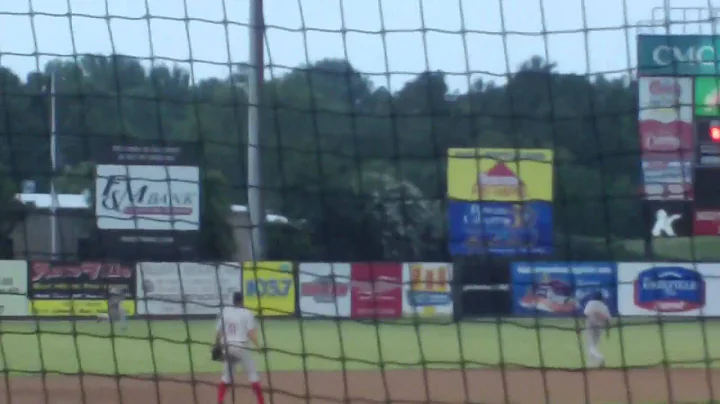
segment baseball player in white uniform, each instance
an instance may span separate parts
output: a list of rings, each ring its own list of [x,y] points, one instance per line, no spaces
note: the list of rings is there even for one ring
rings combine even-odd
[[[217,403],[222,404],[227,391],[233,384],[237,365],[241,364],[251,384],[251,388],[257,399],[257,404],[264,404],[264,399],[258,371],[251,351],[247,348],[248,340],[252,342],[256,348],[261,349],[258,339],[255,317],[253,313],[242,306],[243,298],[242,292],[234,292],[233,297],[233,307],[223,307],[218,317],[215,342],[212,353],[213,360],[223,360],[223,371],[218,390]]]
[[[104,313],[98,314],[97,319],[99,321],[108,321],[112,324],[118,324],[120,327],[120,331],[123,332],[127,330],[128,323],[127,320],[127,312],[122,308],[122,303],[125,299],[126,291],[125,287],[120,285],[113,285],[108,287],[108,312]]]
[[[605,363],[605,358],[600,352],[597,346],[599,341],[602,330],[605,329],[607,337],[609,337],[612,316],[601,292],[597,292],[592,294],[584,309],[584,314],[586,318],[586,327],[585,331],[587,342],[587,347],[588,363],[595,366],[603,367]]]

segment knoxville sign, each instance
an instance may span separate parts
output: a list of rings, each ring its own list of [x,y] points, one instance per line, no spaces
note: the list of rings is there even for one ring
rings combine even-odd
[[[719,71],[717,50],[720,44],[720,37],[708,35],[638,35],[638,69],[640,75],[716,75]]]

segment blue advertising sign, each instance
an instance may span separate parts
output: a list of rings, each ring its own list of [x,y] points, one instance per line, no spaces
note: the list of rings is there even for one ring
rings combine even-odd
[[[497,202],[461,202],[449,201],[448,211],[449,221],[449,248],[451,255],[471,255],[484,254],[513,255],[538,255],[551,254],[553,250],[553,235],[552,204],[548,202],[531,202],[519,203]]]
[[[705,307],[706,293],[706,285],[702,275],[698,271],[679,265],[669,265],[648,268],[639,273],[634,284],[634,301],[636,306],[648,310],[663,312],[681,312],[699,309]]]
[[[606,262],[584,262],[580,263],[566,262],[521,262],[512,264],[511,275],[513,302],[513,313],[521,315],[562,316],[572,316],[581,314],[591,295],[600,291],[613,316],[617,314],[617,268],[614,263]]]

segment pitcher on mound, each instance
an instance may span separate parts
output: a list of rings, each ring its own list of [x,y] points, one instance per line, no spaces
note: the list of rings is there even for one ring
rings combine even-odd
[[[215,344],[212,350],[212,360],[223,362],[223,372],[217,392],[217,403],[222,404],[228,388],[232,388],[236,372],[236,368],[239,363],[247,375],[258,404],[265,404],[257,368],[251,350],[247,347],[249,339],[257,349],[261,349],[258,339],[255,317],[251,311],[243,307],[243,292],[234,292],[233,297],[233,307],[222,307],[217,322]]]

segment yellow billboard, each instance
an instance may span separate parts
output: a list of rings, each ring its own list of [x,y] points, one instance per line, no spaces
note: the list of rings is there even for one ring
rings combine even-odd
[[[107,301],[101,300],[34,300],[30,302],[30,310],[33,315],[40,316],[96,316],[99,314],[108,312],[108,305]],[[121,304],[129,316],[135,315],[136,307],[135,301],[131,301],[125,300]]]
[[[452,274],[452,264],[440,263],[412,263],[404,265],[408,265],[408,272],[405,276],[409,277],[409,288],[406,298],[408,307],[404,307],[405,314],[415,315],[429,317],[440,315],[453,315],[453,305],[451,292]]]
[[[447,185],[449,198],[453,200],[474,202],[479,201],[506,202],[529,201],[553,201],[553,151],[546,149],[475,148],[449,148],[448,152]]]
[[[285,316],[294,314],[296,309],[295,286],[293,271],[293,266],[291,262],[245,262],[242,271],[243,282],[244,306],[260,316]]]

